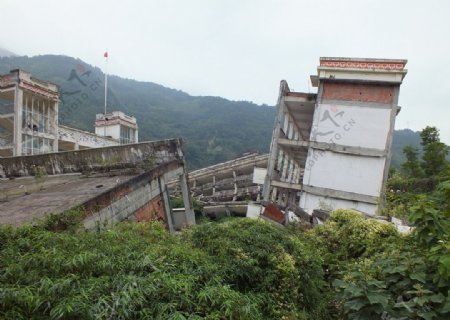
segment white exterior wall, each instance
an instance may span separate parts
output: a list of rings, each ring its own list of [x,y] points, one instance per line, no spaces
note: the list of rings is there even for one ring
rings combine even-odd
[[[364,212],[370,215],[376,215],[377,211],[377,205],[361,202],[345,200],[320,196],[304,193],[300,199],[300,207],[306,211],[310,213],[315,209],[333,210],[341,208],[346,209],[352,209]]]
[[[103,126],[99,127],[95,127],[95,134],[102,136],[109,136],[115,139],[119,140],[120,138],[120,125],[118,124],[114,124],[116,125]],[[106,129],[106,135],[105,132],[105,127]]]
[[[350,192],[377,197],[380,194],[382,186],[382,179],[379,178],[383,176],[384,168],[385,158],[357,156],[326,151],[310,149],[308,157],[312,157],[317,159],[314,164],[309,170],[305,170],[303,182],[306,185]]]
[[[70,142],[76,144],[80,147],[84,147],[93,148],[111,146],[119,145],[119,141],[117,141],[108,138],[104,138],[103,133],[99,135],[68,127],[64,126],[59,126],[58,131],[58,139],[63,142],[65,141]]]
[[[340,145],[370,148],[384,150],[386,146],[387,136],[389,132],[391,109],[385,107],[375,106],[371,107],[354,105],[355,106],[343,105],[319,104],[314,115],[312,130],[311,141],[332,143],[333,142]]]
[[[330,144],[330,149],[335,145],[362,148],[361,152],[364,153],[364,148],[379,150],[380,154],[385,151],[390,127],[390,120],[392,109],[385,106],[375,104],[371,105],[367,103],[363,106],[356,105],[318,104],[314,116],[310,140],[313,142],[326,143]],[[386,163],[386,155],[377,157],[336,152],[337,151],[309,148],[302,185],[322,188],[373,197],[379,197],[382,190],[383,177]],[[305,191],[302,195],[300,201],[300,207],[311,213],[313,209],[325,208],[329,209],[350,208],[362,211],[372,215],[376,213],[377,205],[358,201],[346,200],[312,194]]]

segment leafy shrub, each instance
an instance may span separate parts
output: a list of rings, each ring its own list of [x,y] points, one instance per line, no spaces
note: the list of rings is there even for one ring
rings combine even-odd
[[[304,246],[299,240],[267,223],[243,219],[194,227],[181,237],[171,235],[157,222],[150,224],[122,223],[111,229],[100,232],[67,231],[55,232],[45,224],[16,228],[0,227],[0,319],[7,319],[255,319],[279,319],[284,316],[291,319],[324,319],[326,300],[321,299],[323,285],[320,263]]]
[[[201,249],[215,259],[220,266],[222,276],[226,283],[244,293],[258,296],[265,303],[264,314],[265,318],[271,318],[280,319],[284,317],[295,319],[301,318],[308,314],[315,314],[319,320],[323,315],[327,302],[324,298],[324,284],[319,259],[299,239],[265,221],[256,221],[248,219],[234,219],[223,223],[208,223],[195,227],[185,235],[193,244],[197,248]]]
[[[381,252],[389,242],[393,241],[399,236],[397,231],[393,225],[375,220],[365,219],[359,212],[346,209],[338,209],[333,212],[328,220],[322,225],[316,227],[307,233],[307,238],[314,248],[319,251],[324,260],[324,267],[328,272],[330,277],[334,277],[334,275],[348,264],[358,259],[367,257],[377,252]]]
[[[399,238],[382,251],[366,260],[360,260],[355,264],[349,266],[349,271],[342,274],[342,278],[334,280],[334,285],[338,290],[338,297],[342,303],[342,310],[346,317],[354,319],[450,319],[450,232],[449,216],[450,198],[448,194],[450,187],[449,182],[444,182],[437,189],[434,194],[426,196],[422,195],[411,205],[409,217],[415,228],[413,233],[404,238]]]

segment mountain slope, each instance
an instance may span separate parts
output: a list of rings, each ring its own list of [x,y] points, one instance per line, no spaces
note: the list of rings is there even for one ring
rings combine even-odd
[[[189,168],[196,168],[227,160],[249,151],[268,152],[275,113],[275,108],[242,101],[231,101],[217,97],[195,97],[178,90],[170,89],[151,82],[140,82],[111,75],[108,79],[108,111],[119,110],[134,116],[138,119],[140,141],[177,137],[184,138]],[[86,64],[81,60],[63,56],[46,55],[33,57],[13,57],[0,59],[0,73],[6,73],[10,70],[19,67],[30,72],[37,78],[55,83],[60,86],[61,95],[60,116],[61,123],[82,129],[92,131],[96,113],[102,113],[104,102],[104,76],[100,69]]]
[[[0,48],[0,57],[4,57],[17,56],[16,54],[10,51],[3,48]]]
[[[195,97],[179,90],[172,89],[150,82],[141,82],[110,75],[108,79],[108,111],[120,110],[137,118],[139,127],[139,141],[178,137],[183,137],[188,165],[192,169],[206,166],[233,158],[244,152],[253,151],[264,153],[269,151],[270,143],[276,108],[268,106],[260,106],[250,102],[240,101],[231,101],[217,97]],[[60,86],[61,100],[59,116],[61,123],[85,130],[93,131],[95,113],[103,113],[104,97],[104,75],[100,69],[89,65],[80,60],[65,56],[51,55],[30,57],[0,57],[0,74],[6,73],[15,68],[21,68],[30,72],[37,78],[55,83]],[[405,144],[419,146],[420,138],[419,133],[407,129],[394,132],[392,164],[397,167],[404,161],[402,151]]]

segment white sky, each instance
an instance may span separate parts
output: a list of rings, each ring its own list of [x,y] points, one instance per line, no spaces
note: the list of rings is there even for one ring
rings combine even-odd
[[[277,97],[279,81],[286,78],[292,90],[309,91],[309,75],[315,73],[320,56],[370,57],[383,58],[407,58],[409,72],[401,88],[400,99],[402,110],[397,119],[396,129],[407,128],[419,130],[429,124],[440,128],[442,141],[450,143],[450,1],[444,0],[415,1],[357,0],[342,1],[330,0],[303,1],[299,0],[152,0],[147,1],[81,0],[77,1],[59,0],[0,0],[2,30],[0,34],[0,46],[21,55],[62,54],[75,57],[100,67],[104,66],[103,52],[107,49],[109,53],[109,73],[132,79],[154,82],[185,91],[193,95],[212,95],[234,100],[244,100],[274,105]]]

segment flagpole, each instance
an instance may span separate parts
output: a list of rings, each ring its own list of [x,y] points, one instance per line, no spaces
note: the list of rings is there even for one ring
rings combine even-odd
[[[105,80],[104,105],[104,136],[106,136],[106,121],[107,103],[107,87],[108,65],[108,51],[106,51],[104,55],[105,59],[106,59],[105,64]]]

